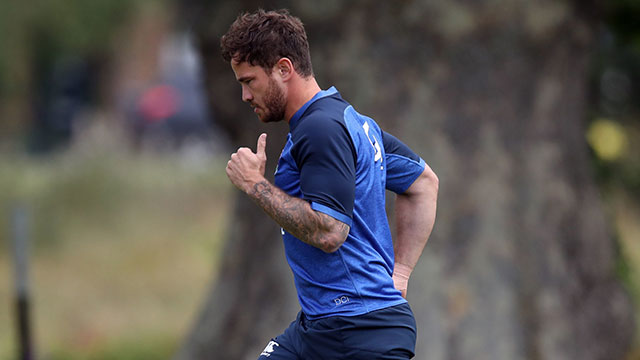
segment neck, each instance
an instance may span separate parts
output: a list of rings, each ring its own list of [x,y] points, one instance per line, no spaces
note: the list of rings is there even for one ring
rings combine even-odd
[[[318,93],[321,89],[313,76],[306,78],[296,77],[289,83],[288,92],[288,98],[285,116],[286,121],[289,122],[297,110],[298,110],[307,102],[312,99],[314,95]]]

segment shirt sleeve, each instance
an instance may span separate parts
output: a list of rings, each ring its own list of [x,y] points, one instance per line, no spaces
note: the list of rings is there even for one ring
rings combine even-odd
[[[337,120],[319,116],[309,116],[297,126],[296,135],[292,137],[294,143],[291,153],[300,172],[300,186],[304,199],[310,202],[312,209],[325,213],[330,216],[351,226],[355,191],[355,148],[345,126]]]
[[[386,178],[386,188],[391,191],[400,194],[404,193],[424,170],[426,165],[423,159],[413,152],[409,147],[393,136],[383,131],[382,134],[382,139],[385,151],[385,157],[387,169]]]

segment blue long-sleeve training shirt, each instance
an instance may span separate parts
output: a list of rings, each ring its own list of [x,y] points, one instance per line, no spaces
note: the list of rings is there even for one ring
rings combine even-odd
[[[392,276],[394,261],[393,245],[385,209],[385,189],[402,194],[424,170],[425,162],[399,140],[381,130],[373,120],[356,112],[353,107],[343,100],[337,90],[333,87],[317,94],[294,114],[289,123],[290,131],[276,169],[275,184],[288,194],[310,202],[312,209],[326,214],[349,225],[351,229],[344,244],[334,253],[327,253],[303,242],[282,229],[287,260],[293,272],[300,305],[306,316],[313,319],[331,316],[355,316],[379,309],[400,304],[406,301],[394,287]]]

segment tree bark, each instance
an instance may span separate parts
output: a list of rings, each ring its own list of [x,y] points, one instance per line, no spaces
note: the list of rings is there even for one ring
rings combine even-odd
[[[540,1],[535,3],[515,1],[445,2],[423,1],[381,2],[336,0],[321,2],[274,2],[264,7],[288,7],[306,23],[317,78],[324,89],[334,84],[357,109],[373,118],[420,153],[440,177],[439,207],[435,230],[410,283],[408,299],[416,315],[419,329],[416,359],[508,359],[622,359],[630,343],[633,330],[631,303],[614,275],[615,251],[591,171],[583,128],[587,115],[587,80],[597,9],[593,2]],[[220,276],[205,304],[203,313],[177,358],[184,359],[219,358],[232,359],[256,358],[268,339],[282,331],[298,309],[275,225],[240,194]],[[252,1],[213,4],[207,11],[199,11],[211,26],[200,33],[207,65],[209,86],[218,119],[222,119],[234,140],[253,147],[258,132],[246,130],[252,119],[239,121],[240,95],[227,64],[218,59],[218,40],[241,9],[257,9]],[[270,138],[270,159],[275,160],[282,143]]]

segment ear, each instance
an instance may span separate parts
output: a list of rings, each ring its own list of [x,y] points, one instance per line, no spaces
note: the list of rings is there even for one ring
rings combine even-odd
[[[283,57],[275,64],[274,69],[276,75],[280,77],[284,81],[288,81],[294,74],[296,72],[290,59]]]

